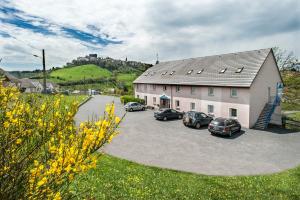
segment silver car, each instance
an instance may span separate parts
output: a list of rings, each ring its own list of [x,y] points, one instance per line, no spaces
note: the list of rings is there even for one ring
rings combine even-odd
[[[139,103],[135,102],[128,102],[124,107],[126,111],[139,111],[143,110],[143,112],[146,108],[145,106]]]

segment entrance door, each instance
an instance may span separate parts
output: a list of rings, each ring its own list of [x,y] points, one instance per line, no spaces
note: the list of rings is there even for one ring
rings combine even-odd
[[[166,99],[161,99],[161,105],[160,103],[161,107],[162,108],[170,108],[170,100]]]

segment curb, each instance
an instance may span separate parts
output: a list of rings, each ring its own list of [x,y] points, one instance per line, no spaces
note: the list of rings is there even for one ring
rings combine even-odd
[[[85,100],[78,105],[78,108],[85,104],[87,102],[92,98],[92,95],[89,95]]]

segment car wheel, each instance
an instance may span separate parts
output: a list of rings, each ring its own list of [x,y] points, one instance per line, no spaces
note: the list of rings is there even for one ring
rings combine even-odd
[[[166,121],[167,119],[167,117],[163,117],[163,120]]]
[[[201,125],[199,122],[197,123],[196,123],[195,127],[196,129],[200,129]]]
[[[129,111],[132,112],[133,110],[131,107]]]
[[[179,115],[178,118],[181,119],[182,119],[182,115]]]
[[[232,131],[230,129],[229,133],[229,137],[233,136],[232,135]]]

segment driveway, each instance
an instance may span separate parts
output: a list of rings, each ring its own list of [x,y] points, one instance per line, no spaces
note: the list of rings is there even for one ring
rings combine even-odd
[[[300,132],[296,133],[288,133],[287,131],[279,129],[272,129],[265,131],[261,131],[250,129],[245,129],[240,133],[230,138],[213,136],[204,128],[198,130],[185,127],[180,120],[168,121],[158,121],[154,119],[152,110],[147,111],[133,112],[127,113],[120,127],[121,134],[116,137],[110,144],[105,147],[105,152],[111,155],[147,165],[202,174],[215,175],[243,175],[272,173],[295,167],[300,164]],[[94,115],[101,115],[106,104],[115,101],[117,114],[122,115],[125,113],[118,97],[103,96],[97,95],[81,107],[76,116],[76,121],[78,122],[86,120]]]

